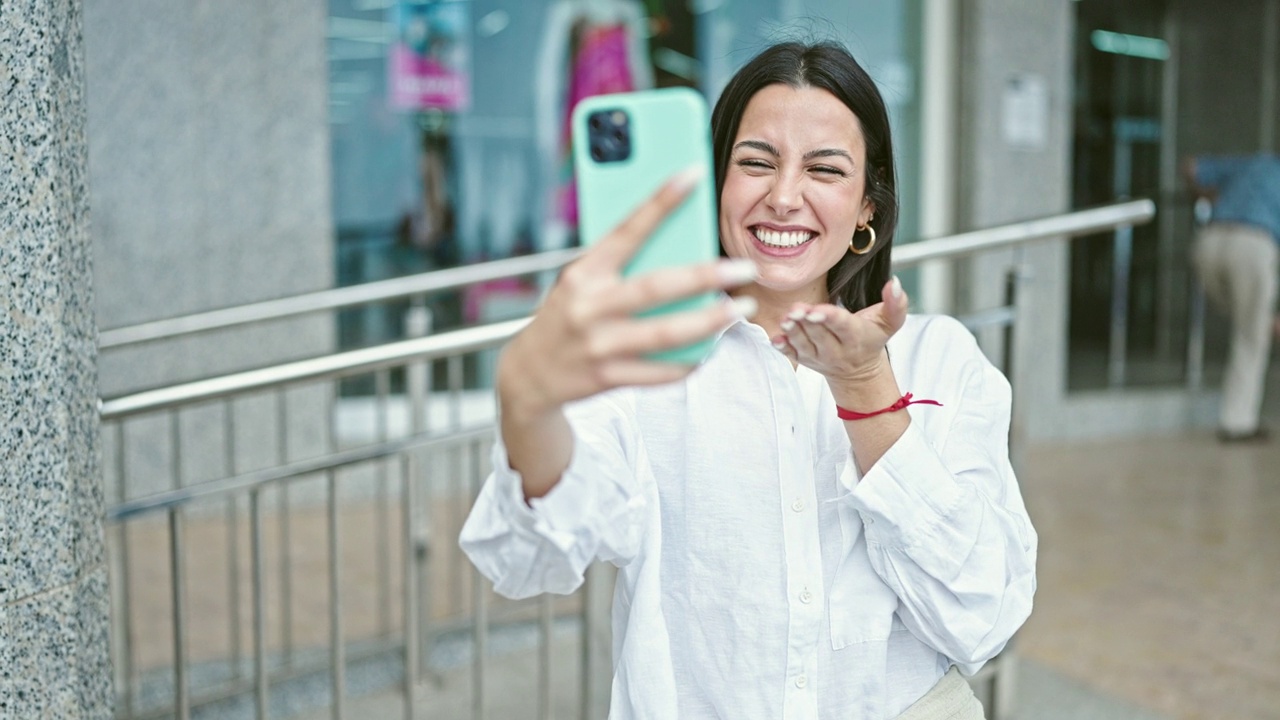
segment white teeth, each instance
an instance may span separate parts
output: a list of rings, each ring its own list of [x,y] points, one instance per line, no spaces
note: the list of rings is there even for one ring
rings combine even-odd
[[[812,233],[801,231],[779,232],[757,226],[753,232],[760,241],[767,245],[778,247],[794,247],[803,244],[813,237]]]

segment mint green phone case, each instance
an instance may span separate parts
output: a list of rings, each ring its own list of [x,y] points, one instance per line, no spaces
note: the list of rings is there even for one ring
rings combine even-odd
[[[637,276],[668,267],[710,262],[719,256],[718,236],[708,112],[705,100],[696,91],[685,88],[665,89],[591,97],[578,104],[572,117],[573,143],[582,245],[593,245],[616,226],[675,173],[699,163],[706,172],[684,203],[670,214],[624,269],[624,276]],[[620,110],[630,115],[631,154],[627,159],[614,162],[598,162],[589,156],[587,122],[592,112]],[[683,363],[698,363],[710,353],[716,341],[711,338],[689,346],[653,354],[652,358]],[[701,308],[717,302],[717,293],[708,293],[642,312],[642,316]]]

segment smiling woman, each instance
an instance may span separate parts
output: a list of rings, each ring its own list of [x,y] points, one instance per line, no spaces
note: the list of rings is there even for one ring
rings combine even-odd
[[[826,177],[854,197],[844,197],[842,211],[857,212],[857,227],[869,226],[876,235],[880,250],[862,255],[842,256],[829,275],[822,302],[836,302],[854,311],[875,303],[890,274],[889,249],[896,230],[898,215],[897,179],[889,117],[877,86],[863,68],[840,46],[788,43],[761,54],[728,83],[712,116],[718,186],[723,204],[731,199],[722,193],[737,162],[763,162],[765,167],[778,164],[782,148],[765,138],[750,136],[761,121],[783,128],[792,142],[810,142],[813,146],[791,148],[797,167],[804,166],[810,178]],[[738,157],[748,148],[764,154],[765,158]],[[757,117],[767,106],[778,116],[768,119]],[[852,229],[842,240],[845,248],[853,237]],[[865,238],[858,238],[859,247],[866,244]],[[752,101],[764,94],[762,102]],[[747,123],[751,132],[741,129]]]
[[[528,326],[502,351],[497,382],[501,424],[490,476],[463,530],[460,544],[500,593],[513,597],[575,590],[594,559],[618,564],[612,717],[888,718],[973,720],[984,713],[963,678],[999,652],[1031,611],[1037,542],[1008,459],[1009,385],[959,323],[946,317],[907,317],[908,298],[888,269],[897,212],[892,148],[884,104],[876,87],[849,53],[839,46],[790,43],[768,48],[732,78],[712,114],[722,261],[624,278],[622,269],[666,215],[681,204],[697,178],[679,174],[565,271]],[[650,354],[707,337],[718,341],[710,358],[696,368],[655,361]],[[728,290],[733,302],[649,318],[637,313],[709,290]]]
[[[857,228],[866,225],[876,209],[864,192],[864,144],[857,117],[831,93],[818,88],[771,85],[757,92],[746,106],[724,177],[721,194],[720,231],[725,252],[730,256],[753,259],[762,270],[756,285],[746,289],[778,323],[794,302],[817,304],[828,302],[827,273],[847,255],[855,262],[858,257],[847,252]],[[788,122],[794,118],[804,118],[804,122]]]

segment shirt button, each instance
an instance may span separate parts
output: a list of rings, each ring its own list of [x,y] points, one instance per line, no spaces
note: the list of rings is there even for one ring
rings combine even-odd
[[[808,604],[812,601],[813,597],[811,593],[806,589],[799,594],[799,599],[803,604]]]
[[[797,499],[792,503],[791,508],[793,511],[798,513],[803,511],[805,506],[803,500]]]
[[[807,677],[804,675],[799,675],[795,680],[795,686],[800,689],[804,689],[807,685]]]

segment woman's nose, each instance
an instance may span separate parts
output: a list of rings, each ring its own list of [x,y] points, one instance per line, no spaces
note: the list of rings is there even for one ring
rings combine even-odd
[[[802,181],[785,174],[779,176],[770,189],[765,199],[770,209],[779,215],[786,215],[799,209],[803,204]]]

